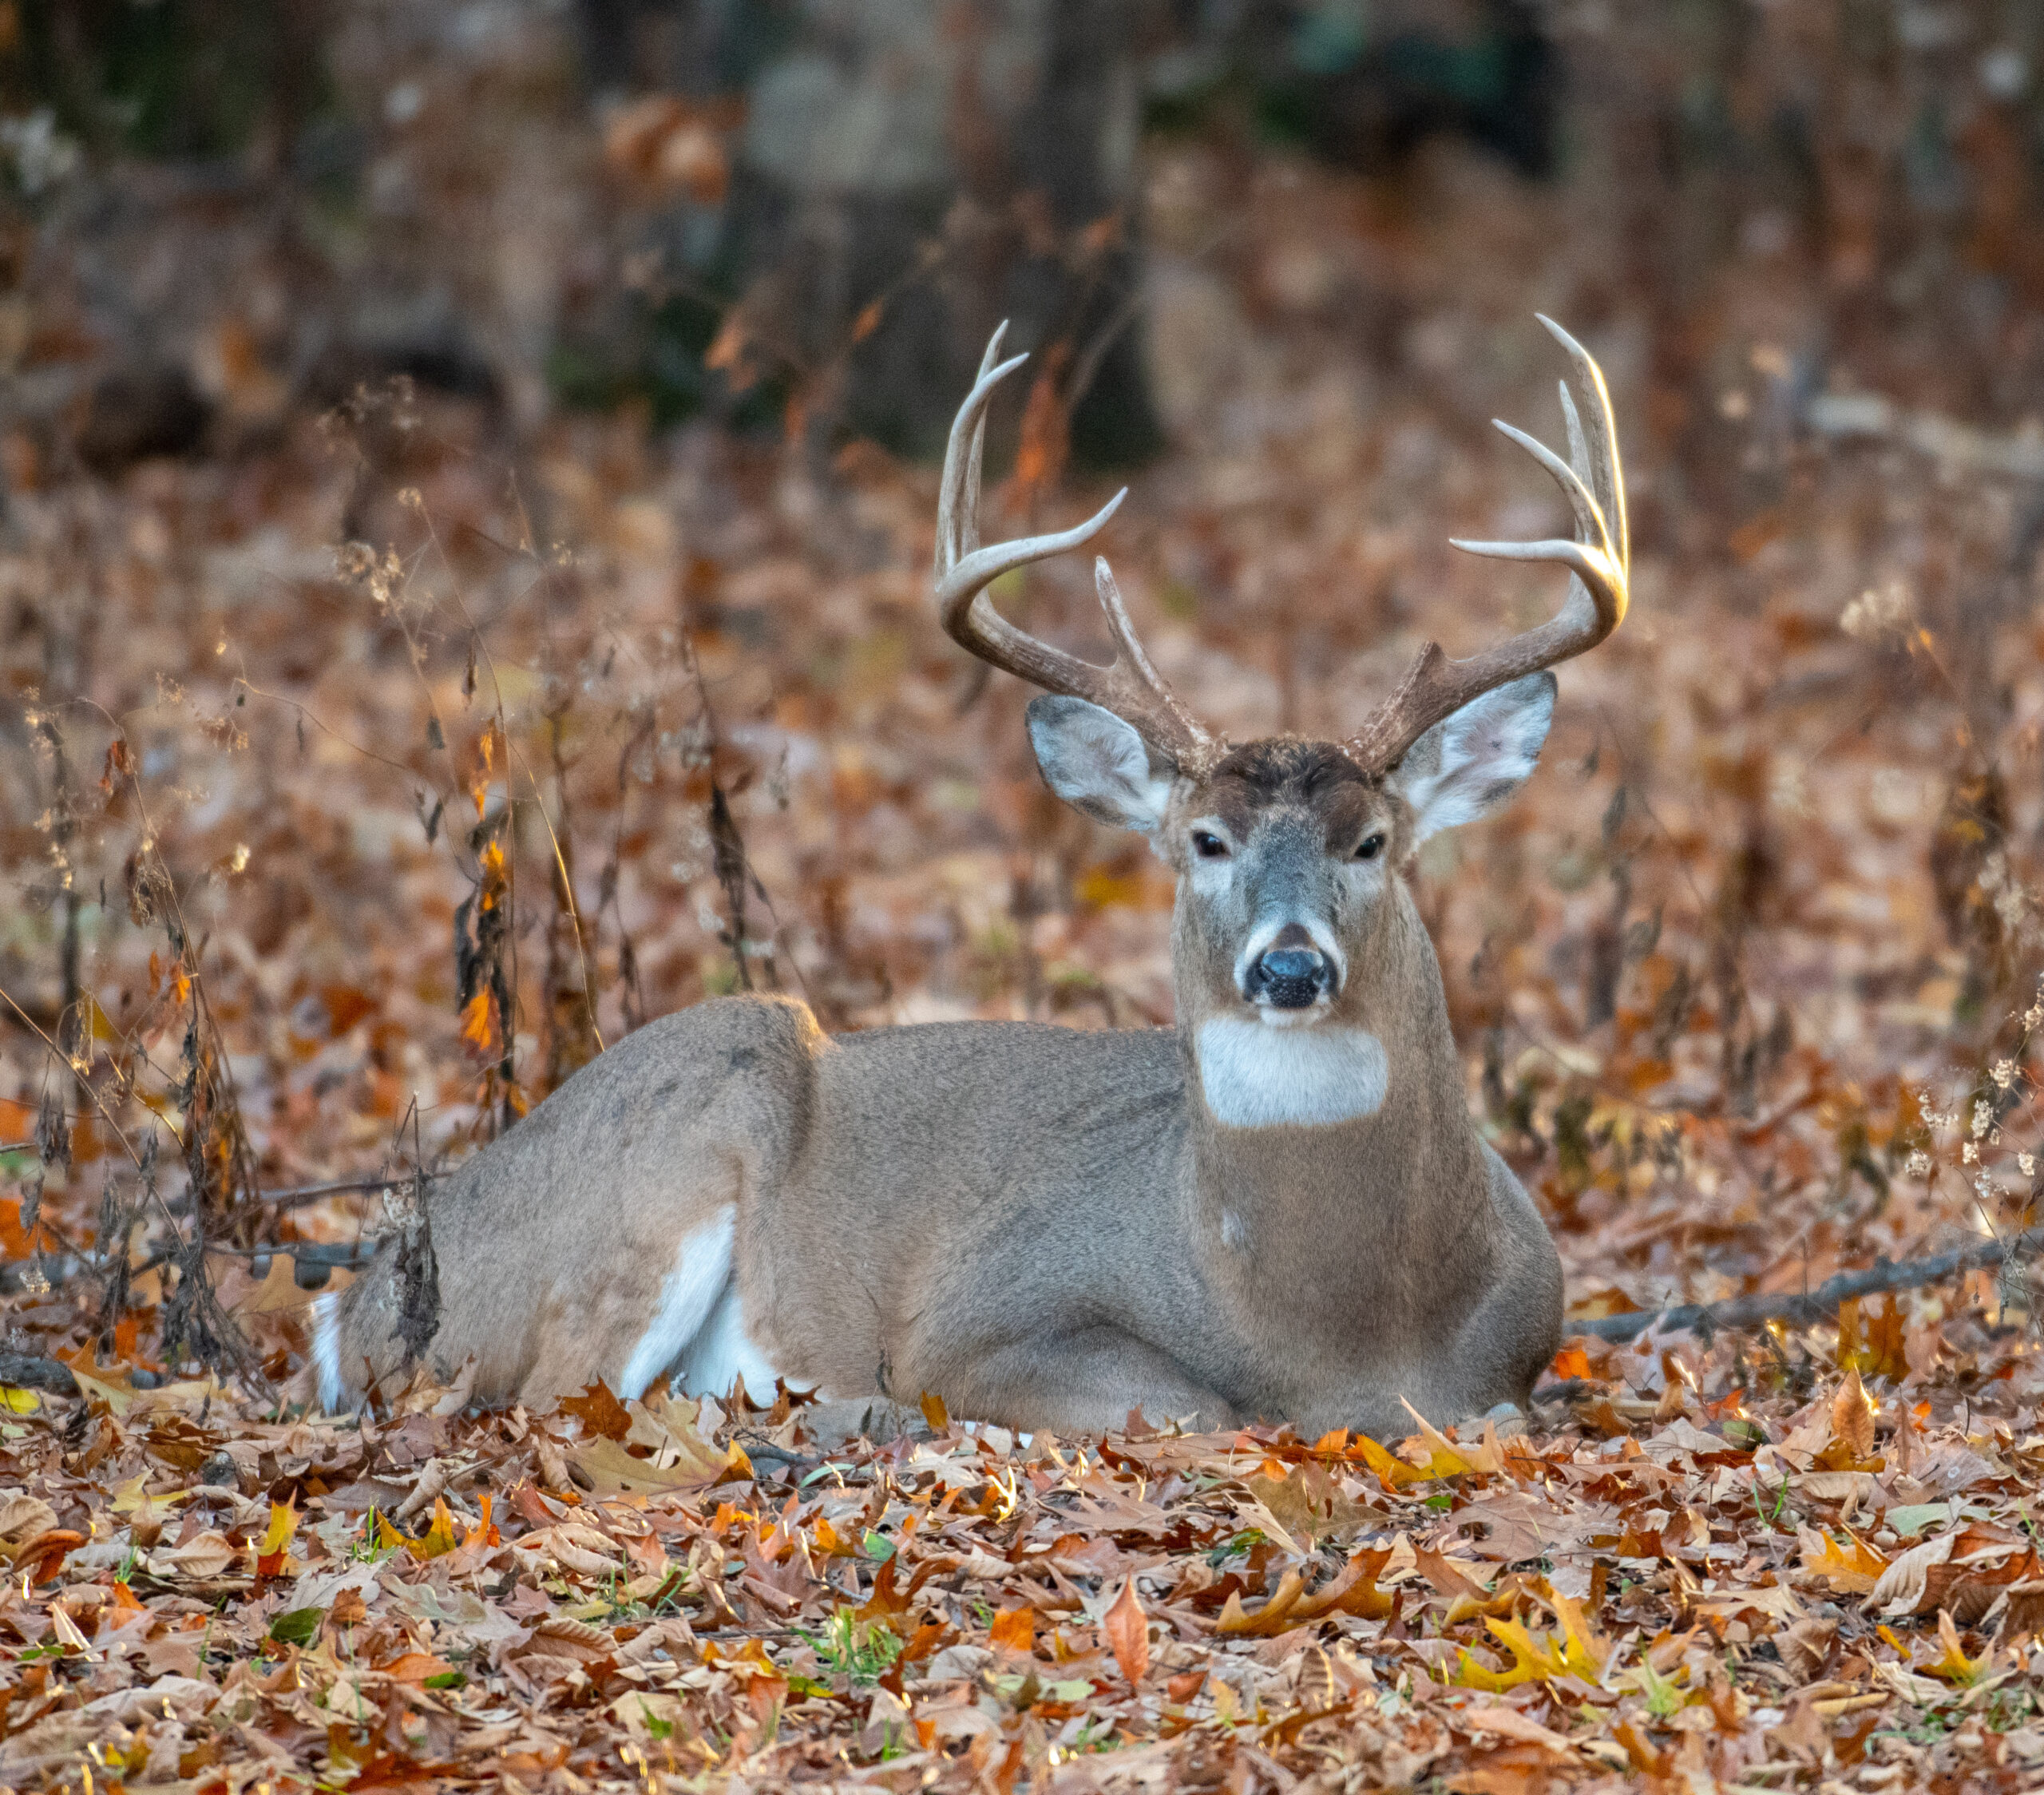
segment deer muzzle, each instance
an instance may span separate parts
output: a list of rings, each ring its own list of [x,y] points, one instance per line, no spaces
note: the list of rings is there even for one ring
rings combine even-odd
[[[1285,1010],[1305,1010],[1334,995],[1337,981],[1335,968],[1325,955],[1304,937],[1305,931],[1293,925],[1251,963],[1244,980],[1244,998],[1262,1007]]]

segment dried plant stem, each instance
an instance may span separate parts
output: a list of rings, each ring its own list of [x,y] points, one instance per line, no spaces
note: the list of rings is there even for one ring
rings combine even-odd
[[[1688,1330],[1706,1335],[1717,1330],[1757,1327],[1777,1320],[1808,1325],[1833,1321],[1841,1302],[1866,1295],[1917,1288],[1973,1270],[1998,1266],[2044,1247],[2044,1229],[2036,1229],[1998,1241],[1987,1241],[1935,1256],[1897,1262],[1881,1262],[1868,1269],[1839,1274],[1810,1293],[1761,1293],[1710,1304],[1692,1304],[1567,1322],[1567,1333],[1622,1342],[1649,1331]]]

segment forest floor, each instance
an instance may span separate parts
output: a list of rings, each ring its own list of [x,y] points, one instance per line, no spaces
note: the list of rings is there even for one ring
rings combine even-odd
[[[393,388],[322,418],[287,413],[216,456],[87,479],[10,438],[0,664],[15,699],[0,848],[18,902],[0,912],[0,1220],[9,1292],[0,1453],[1,1784],[278,1790],[471,1781],[553,1789],[831,1781],[895,1788],[1526,1788],[1645,1778],[1672,1788],[2017,1789],[2044,1777],[2044,1575],[2035,1541],[2044,1373],[2022,1262],[1853,1302],[1812,1324],[1569,1338],[1523,1436],[1181,1436],[1161,1417],[1103,1439],[1020,1440],[942,1413],[890,1440],[828,1449],[791,1409],[588,1395],[549,1413],[465,1414],[462,1391],[418,1388],[357,1421],[294,1405],[309,1286],[442,1167],[644,1020],[743,985],[804,996],[830,1028],[971,1016],[1131,1028],[1169,1022],[1168,875],[1146,850],[1059,807],[1029,761],[1016,683],[966,665],[928,610],[933,470],[614,420],[560,419],[513,448],[480,406]],[[2032,1226],[2044,655],[2018,557],[2034,498],[1963,430],[1840,438],[1793,390],[1765,268],[1722,275],[1723,391],[1701,419],[1648,403],[1651,370],[1595,229],[1453,157],[1418,212],[1277,158],[1244,172],[1190,146],[1159,154],[1149,218],[1159,394],[1177,441],[1103,538],[1153,657],[1193,704],[1238,737],[1351,723],[1429,634],[1456,655],[1552,610],[1551,575],[1456,557],[1445,539],[1552,533],[1559,507],[1488,416],[1559,437],[1543,309],[1580,331],[1611,374],[1634,498],[1634,608],[1611,643],[1569,668],[1543,767],[1507,813],[1429,846],[1415,870],[1478,1112],[1555,1230],[1575,1319],[1815,1287],[1839,1270],[1919,1258]],[[1083,567],[1039,569],[1002,603],[1044,635],[1097,642]],[[1105,493],[1038,473],[989,493],[990,529],[1075,517]]]

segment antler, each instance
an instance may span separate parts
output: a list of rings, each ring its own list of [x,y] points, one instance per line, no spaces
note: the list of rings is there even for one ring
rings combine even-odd
[[[1172,693],[1138,643],[1106,560],[1095,557],[1096,588],[1117,652],[1112,665],[1098,666],[1044,644],[1009,624],[996,609],[984,589],[1004,573],[1084,545],[1105,525],[1127,495],[1125,488],[1088,521],[1064,532],[980,547],[976,519],[987,405],[996,385],[1028,359],[1023,355],[996,365],[1006,323],[993,332],[972,389],[961,406],[952,427],[942,479],[937,531],[935,596],[944,628],[956,642],[978,657],[1053,693],[1078,696],[1115,713],[1184,771],[1198,772],[1218,756],[1221,746]]]
[[[1427,643],[1398,688],[1345,746],[1350,757],[1375,774],[1391,769],[1427,729],[1487,691],[1582,653],[1602,642],[1621,623],[1628,604],[1629,547],[1622,476],[1610,398],[1601,370],[1589,353],[1555,322],[1541,315],[1539,320],[1571,357],[1586,404],[1580,414],[1566,381],[1559,386],[1571,457],[1567,463],[1532,437],[1499,420],[1495,426],[1531,454],[1553,477],[1570,500],[1575,519],[1575,540],[1524,543],[1452,541],[1456,548],[1492,558],[1556,563],[1571,569],[1569,594],[1561,610],[1552,620],[1464,661],[1450,660],[1436,643]]]

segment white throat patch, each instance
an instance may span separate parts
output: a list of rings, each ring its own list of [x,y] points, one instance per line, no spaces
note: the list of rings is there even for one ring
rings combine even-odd
[[[1278,1028],[1237,1017],[1206,1021],[1197,1031],[1196,1053],[1205,1100],[1218,1121],[1228,1127],[1326,1126],[1373,1115],[1382,1106],[1388,1084],[1388,1061],[1383,1045],[1375,1035],[1358,1028],[1333,1027]]]

